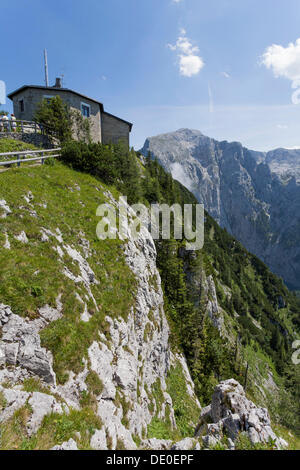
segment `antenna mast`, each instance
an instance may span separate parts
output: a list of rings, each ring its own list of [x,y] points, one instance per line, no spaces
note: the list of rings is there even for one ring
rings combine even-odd
[[[48,64],[47,55],[47,51],[48,50],[44,49],[44,56],[45,72],[45,83],[46,87],[49,87],[48,72]]]

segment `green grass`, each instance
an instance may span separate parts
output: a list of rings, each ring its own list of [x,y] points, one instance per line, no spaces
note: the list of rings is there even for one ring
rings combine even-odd
[[[200,411],[194,400],[188,393],[186,386],[186,380],[180,363],[178,362],[175,366],[171,368],[168,374],[166,382],[167,382],[167,391],[170,395],[172,399],[176,422],[179,431],[182,437],[193,436],[195,427],[199,421]]]
[[[34,392],[38,392],[48,394],[50,395],[51,393],[49,389],[42,384],[40,380],[32,377],[32,378],[25,379],[22,384],[23,390],[29,393]]]
[[[172,429],[170,417],[170,410],[167,405],[165,416],[163,420],[157,416],[165,400],[161,388],[159,379],[152,385],[152,394],[153,398],[156,403],[156,413],[148,427],[148,438],[179,440],[185,437],[190,437],[194,435],[195,427],[199,419],[200,411],[194,399],[188,393],[186,386],[186,380],[181,365],[178,361],[175,366],[170,369],[166,380],[167,386],[167,391],[172,399],[177,429]]]
[[[1,391],[0,394],[0,411],[2,411],[6,406],[6,400],[3,393]]]
[[[37,150],[37,147],[31,144],[27,143],[17,140],[13,139],[3,138],[4,139],[0,139],[0,153],[14,152],[18,151],[33,150]]]
[[[282,425],[274,424],[273,427],[274,432],[280,437],[284,439],[289,445],[288,450],[300,450],[300,431],[298,435],[297,435],[283,426]]]
[[[165,401],[159,377],[154,383],[151,388],[151,393],[148,393],[149,398],[152,398],[156,405],[155,415],[148,426],[147,431],[147,436],[150,440],[150,438],[164,439],[169,439],[176,440],[177,436],[179,439],[179,434],[177,429],[172,429],[172,424],[170,418],[170,410],[167,404],[165,412],[165,417],[163,420],[157,417],[160,412]],[[153,401],[149,407],[150,412],[154,411]]]
[[[156,404],[156,413],[159,413],[161,410],[162,406],[164,402],[164,396],[161,387],[161,382],[159,378],[157,378],[157,379],[154,383],[151,388],[152,392],[152,396]]]
[[[89,391],[95,395],[95,396],[99,396],[102,392],[104,387],[102,382],[98,375],[93,371],[90,371],[87,376],[86,381],[85,379],[86,384],[88,387]]]
[[[64,442],[72,438],[77,442],[79,449],[90,450],[90,440],[92,436],[97,429],[101,429],[102,425],[100,418],[96,416],[90,408],[85,408],[79,411],[71,409],[69,414],[61,414],[53,413],[44,417],[42,424],[37,433],[30,437],[27,435],[26,426],[31,413],[27,405],[16,412],[12,418],[0,426],[1,435],[0,446],[0,450],[46,450],[51,448],[56,445],[60,445]],[[80,437],[76,434],[80,432]]]
[[[154,417],[148,427],[148,436],[147,434],[148,439],[154,438],[161,439],[172,439],[170,440],[176,439],[176,433],[175,436],[170,427],[170,423],[164,420],[164,421],[156,417]]]
[[[28,406],[24,406],[15,412],[12,418],[6,422],[0,424],[0,450],[18,450],[22,449],[24,441],[27,441],[28,439],[26,428],[27,423],[30,416],[30,410]]]
[[[262,443],[252,444],[250,440],[250,439],[246,433],[240,433],[239,437],[238,438],[235,443],[235,450],[251,451],[256,450],[276,450],[275,440],[274,442],[271,438],[268,443]]]
[[[49,166],[13,169],[0,175],[0,199],[5,199],[12,211],[12,215],[0,220],[0,294],[1,302],[10,305],[15,314],[32,319],[38,317],[38,309],[46,304],[55,307],[57,295],[61,295],[63,307],[63,317],[52,323],[41,332],[42,345],[52,352],[54,359],[54,368],[59,382],[63,383],[68,377],[68,371],[79,372],[83,368],[82,359],[87,356],[88,347],[97,339],[99,330],[107,335],[108,331],[105,316],[126,318],[135,301],[136,280],[126,263],[121,242],[117,240],[99,241],[96,235],[96,227],[99,220],[96,216],[97,205],[108,201],[102,191],[109,189],[90,176],[76,172],[57,162],[54,166]],[[75,284],[62,273],[64,265],[77,277],[80,267],[65,253],[62,261],[54,248],[61,245],[53,236],[45,243],[40,242],[42,226],[54,233],[58,227],[62,233],[64,245],[70,245],[83,255],[83,250],[78,241],[80,232],[84,233],[84,237],[89,241],[92,254],[87,260],[99,283],[91,285],[91,290],[96,302],[96,307],[92,300],[87,301],[87,308],[92,317],[88,323],[81,322],[80,316],[84,307],[75,296],[76,291],[84,300],[87,290],[82,282]],[[23,244],[13,238],[24,230],[29,240],[29,244]],[[11,250],[3,249],[5,231],[8,235],[11,245]],[[30,190],[33,195],[32,208],[23,198]],[[30,209],[37,211],[38,218],[30,216]],[[80,191],[76,190],[79,185]]]

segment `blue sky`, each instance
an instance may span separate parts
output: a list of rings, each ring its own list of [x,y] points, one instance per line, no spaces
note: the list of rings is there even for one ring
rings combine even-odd
[[[53,85],[56,76],[64,74],[64,86],[77,90],[103,102],[106,110],[134,123],[131,142],[137,149],[142,145],[146,137],[184,127],[199,129],[205,134],[218,139],[237,140],[253,149],[266,150],[277,147],[300,147],[300,91],[300,39],[300,0],[131,0],[14,0],[1,2],[0,13],[2,46],[0,50],[0,80],[5,81],[8,93],[24,84],[43,84],[43,48],[47,47],[50,81]],[[11,109],[8,103],[0,108]]]

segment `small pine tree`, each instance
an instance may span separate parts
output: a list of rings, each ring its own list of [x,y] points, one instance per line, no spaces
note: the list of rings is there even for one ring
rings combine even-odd
[[[64,144],[72,139],[72,118],[70,109],[67,104],[62,101],[61,97],[57,96],[50,99],[51,100],[44,99],[38,106],[34,117],[34,121],[42,125],[48,130],[49,134],[58,139],[60,144]]]

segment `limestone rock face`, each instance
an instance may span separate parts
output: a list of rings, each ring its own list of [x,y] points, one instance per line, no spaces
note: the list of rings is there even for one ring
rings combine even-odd
[[[194,299],[198,305],[202,299],[202,303],[204,303],[207,314],[215,328],[222,334],[224,331],[224,319],[223,314],[218,302],[215,283],[212,275],[207,276],[203,269],[197,273],[190,269],[190,262],[194,256],[194,252],[188,251],[183,248],[180,248],[180,255],[184,261],[184,268],[190,288],[194,292],[199,292],[199,297]]]
[[[166,170],[171,172],[174,177],[191,190],[199,201],[216,221],[238,239],[249,250],[265,262],[273,272],[282,277],[293,288],[300,290],[300,240],[299,236],[300,192],[300,150],[291,150],[279,149],[266,153],[250,151],[237,142],[220,142],[205,136],[197,130],[181,129],[175,132],[156,136],[147,139],[142,150],[144,156],[150,151],[158,160]]]
[[[162,420],[165,416],[166,404],[170,405],[170,418],[174,427],[176,426],[174,413],[171,398],[166,391],[166,376],[170,366],[171,353],[168,345],[169,329],[163,310],[163,297],[161,286],[160,277],[156,267],[156,249],[153,241],[148,231],[144,227],[135,241],[129,232],[128,240],[124,247],[127,264],[133,272],[137,281],[136,303],[126,320],[106,318],[110,328],[111,341],[109,346],[100,342],[93,343],[89,349],[89,357],[92,370],[98,374],[103,383],[104,388],[98,402],[98,412],[104,422],[104,428],[112,440],[114,448],[119,438],[125,445],[126,449],[131,449],[136,447],[131,435],[133,434],[142,437],[143,431],[152,420],[153,414],[150,410],[150,405],[154,406],[155,414],[157,405],[149,393],[155,382],[159,381],[165,402],[158,414]],[[130,404],[127,414],[127,419],[129,423],[129,430],[122,425],[123,410],[116,407],[114,402],[118,389],[126,403]],[[109,195],[111,202],[115,205],[119,204]],[[155,285],[149,279],[156,279]]]
[[[195,447],[197,443],[196,439],[190,438],[186,438],[181,441],[178,442],[172,446],[171,450],[175,450],[173,451],[180,450],[193,450]]]
[[[60,445],[55,446],[50,450],[56,450],[54,451],[61,450],[65,451],[68,450],[78,450],[78,448],[76,443],[73,439],[69,439],[71,440],[67,441]]]
[[[31,436],[37,432],[40,427],[45,416],[54,413],[61,414],[65,412],[68,413],[69,411],[68,407],[64,404],[59,403],[54,397],[46,393],[34,392],[25,392],[17,388],[13,389],[4,388],[0,384],[0,391],[5,401],[5,408],[0,414],[0,423],[3,423],[11,418],[15,412],[26,406],[30,407],[32,411],[30,418],[26,424],[28,436]]]
[[[83,369],[78,373],[68,371],[68,380],[63,384],[57,384],[51,353],[41,346],[40,333],[49,323],[63,320],[64,308],[62,296],[57,293],[56,307],[45,305],[38,309],[35,320],[21,317],[13,312],[9,305],[0,304],[0,422],[5,422],[12,418],[15,412],[25,407],[29,416],[26,429],[28,437],[34,436],[43,424],[44,417],[54,414],[65,415],[74,410],[80,412],[83,398],[89,394],[88,375],[94,372],[103,385],[102,390],[94,399],[93,410],[100,424],[91,437],[89,447],[99,450],[122,448],[136,449],[136,439],[145,441],[148,447],[169,449],[173,443],[151,439],[147,441],[147,429],[153,418],[169,421],[171,430],[176,428],[175,415],[171,396],[167,392],[166,377],[172,365],[179,364],[186,381],[186,391],[200,411],[200,405],[195,395],[194,386],[184,357],[180,353],[172,354],[169,343],[169,328],[164,311],[164,303],[160,277],[156,264],[156,247],[150,234],[144,226],[138,237],[134,238],[129,229],[128,238],[123,245],[125,260],[135,278],[135,295],[132,307],[125,318],[107,315],[105,319],[107,327],[106,334],[99,330],[98,338],[88,347],[87,357],[82,358]],[[101,285],[89,263],[91,253],[90,244],[83,233],[79,234],[77,246],[66,243],[62,232],[59,228],[50,230],[41,226],[40,243],[52,243],[58,260],[58,268],[74,285],[74,295],[82,306],[81,320],[87,324],[91,318],[87,310],[87,302],[94,303],[96,311],[99,307],[93,293],[93,285]],[[23,384],[26,379],[39,380],[42,386],[47,388],[47,393],[24,391]],[[53,448],[55,450],[77,450],[80,440],[75,437]],[[76,275],[61,264],[66,254],[78,268]],[[112,204],[118,207],[118,203],[108,191],[105,197]],[[5,214],[10,214],[7,204],[0,205]],[[81,285],[81,295],[76,291]],[[136,215],[131,210],[131,217]]]
[[[258,407],[251,401],[247,399],[243,388],[238,382],[233,379],[229,379],[216,386],[212,399],[211,405],[202,410],[199,423],[196,432],[196,436],[200,437],[202,435],[203,442],[207,447],[216,445],[221,439],[224,433],[233,442],[238,438],[239,434],[245,432],[248,436],[253,444],[262,443],[267,443],[272,439],[278,448],[286,447],[287,443],[276,436],[271,427],[271,422],[267,409]]]
[[[33,411],[30,419],[27,424],[28,432],[29,436],[30,436],[36,433],[40,427],[45,416],[54,413],[62,414],[64,410],[67,411],[67,407],[62,405],[56,401],[54,397],[50,395],[43,393],[37,392],[33,392],[31,397],[28,402]]]
[[[143,440],[141,444],[141,448],[147,450],[170,450],[170,449],[172,445],[172,441],[170,440],[166,440],[153,438],[151,439]]]
[[[5,401],[5,407],[0,414],[0,422],[4,422],[13,416],[15,412],[24,406],[28,399],[30,395],[26,392],[18,390],[8,389],[3,388],[5,387],[0,386],[0,392],[3,396]]]
[[[30,372],[40,377],[48,384],[55,384],[55,375],[52,366],[52,358],[50,353],[41,347],[39,332],[42,328],[46,326],[46,322],[41,319],[34,321],[27,321],[12,312],[9,306],[0,304],[0,328],[2,328],[2,337],[0,340],[0,365],[18,366],[25,370]]]
[[[90,444],[93,449],[96,450],[108,450],[107,444],[106,435],[105,431],[102,429],[101,431],[99,430],[96,431],[92,437]]]
[[[0,202],[0,218],[5,218],[9,215],[13,213],[12,212],[6,201],[3,199],[1,199]]]
[[[217,328],[219,332],[222,332],[224,323],[224,319],[219,306],[217,297],[215,284],[212,276],[208,276],[208,277],[204,283],[204,288],[206,296],[206,300],[207,304],[206,307],[207,313],[216,329]]]

